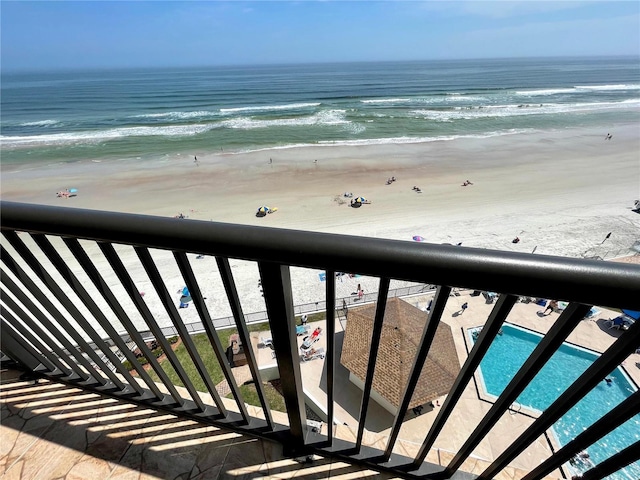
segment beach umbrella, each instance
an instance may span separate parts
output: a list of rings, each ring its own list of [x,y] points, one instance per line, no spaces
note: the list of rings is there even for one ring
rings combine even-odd
[[[416,241],[420,242],[426,240],[421,236],[417,235],[412,237],[414,241]]]
[[[361,203],[365,203],[367,200],[363,197],[361,196],[354,199],[354,202]]]
[[[262,206],[260,207],[259,207],[257,212],[260,213],[265,213],[265,214],[269,212],[270,208],[267,206]]]
[[[640,311],[637,311],[622,309],[622,312],[635,320],[639,320],[640,318]]]

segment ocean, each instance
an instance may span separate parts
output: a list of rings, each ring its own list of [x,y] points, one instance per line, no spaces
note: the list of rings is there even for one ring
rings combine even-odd
[[[182,154],[201,155],[222,150],[227,153],[311,145],[358,145],[426,142],[464,137],[484,137],[539,130],[602,125],[603,136],[617,124],[640,123],[640,58],[615,57],[611,58],[564,58],[313,64],[300,65],[143,69],[12,73],[2,72],[0,139],[3,165],[79,161],[89,159],[130,159],[134,161]]]

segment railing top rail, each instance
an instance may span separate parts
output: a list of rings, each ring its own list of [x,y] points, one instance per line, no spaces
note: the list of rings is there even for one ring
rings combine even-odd
[[[263,260],[295,266],[353,272],[418,282],[426,282],[496,292],[577,301],[582,303],[636,309],[640,308],[640,265],[529,254],[444,245],[429,244],[283,229],[70,208],[1,201],[2,229],[73,237],[83,239],[221,256],[254,261]]]

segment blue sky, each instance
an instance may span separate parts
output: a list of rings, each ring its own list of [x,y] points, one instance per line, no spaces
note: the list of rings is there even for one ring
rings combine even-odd
[[[385,1],[381,2],[307,1],[278,2],[210,1],[161,2],[89,1],[82,2],[62,1],[37,2],[1,0],[1,66],[3,70],[61,68],[268,64],[279,63],[552,56],[640,55],[640,1],[511,2],[507,1]]]

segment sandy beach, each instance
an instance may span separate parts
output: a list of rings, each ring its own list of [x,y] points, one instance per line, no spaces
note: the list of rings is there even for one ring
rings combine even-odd
[[[406,240],[418,234],[430,243],[460,243],[464,246],[532,252],[578,257],[600,255],[631,247],[640,232],[640,216],[630,211],[635,199],[640,198],[640,141],[637,124],[614,130],[612,140],[606,142],[600,130],[563,130],[414,144],[345,147],[323,146],[242,153],[187,152],[169,159],[104,161],[98,159],[45,166],[2,166],[2,200],[166,216],[182,214],[195,219]],[[373,202],[358,209],[350,208],[344,191],[363,196]],[[79,196],[69,199],[55,197],[57,191],[70,187],[79,188]],[[254,216],[261,204],[279,208],[277,212],[262,219]],[[387,186],[385,180],[394,175],[397,181]],[[517,245],[510,242],[517,235],[521,240]],[[460,186],[468,178],[474,185]],[[608,232],[612,237],[600,245]],[[411,190],[417,185],[423,193]]]
[[[613,140],[603,140],[607,132],[585,129],[553,131],[416,144],[342,147],[323,146],[242,153],[197,152],[197,164],[191,151],[170,159],[102,161],[98,159],[46,166],[2,167],[2,200],[166,216],[184,215],[194,219],[412,241],[414,235],[422,236],[425,242],[458,244],[473,247],[575,257],[619,258],[634,252],[630,249],[640,238],[640,215],[631,211],[634,200],[640,197],[640,141],[637,124],[612,130]],[[256,264],[231,260],[245,313],[265,311]],[[194,260],[193,265],[215,319],[231,314],[225,296],[216,294],[221,283],[213,260]],[[324,285],[317,272],[293,267],[294,301],[297,305],[324,300]],[[367,294],[377,291],[377,278],[346,278],[336,284],[338,298],[351,296],[359,283]],[[163,259],[168,292],[174,293],[184,285],[170,254]],[[137,265],[130,270],[143,292],[154,290],[131,250],[123,252]],[[351,209],[345,191],[368,198],[372,203]],[[144,298],[165,325],[168,321],[161,305],[148,296]],[[279,208],[276,212],[259,219],[254,214],[261,204]],[[72,187],[79,189],[78,196],[69,199],[56,197],[56,191]],[[180,310],[185,322],[198,321],[196,309]],[[388,186],[385,181],[394,175],[397,180]],[[121,292],[116,279],[108,282]],[[468,178],[474,185],[461,186]],[[517,235],[521,242],[511,243]],[[412,190],[417,185],[423,193]]]

